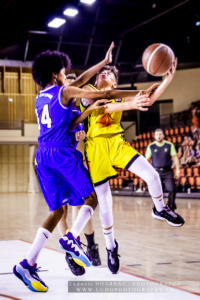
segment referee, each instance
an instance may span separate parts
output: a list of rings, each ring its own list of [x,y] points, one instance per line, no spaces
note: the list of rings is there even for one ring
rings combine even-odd
[[[159,128],[155,130],[154,138],[155,136],[155,141],[148,145],[146,152],[146,157],[148,160],[152,160],[152,164],[159,174],[161,179],[162,184],[165,189],[168,193],[168,201],[167,205],[168,205],[170,209],[174,211],[177,208],[175,203],[176,189],[175,181],[172,168],[172,162],[176,169],[176,173],[175,177],[179,180],[180,174],[179,161],[177,156],[175,147],[173,143],[164,140],[164,135],[163,130]]]

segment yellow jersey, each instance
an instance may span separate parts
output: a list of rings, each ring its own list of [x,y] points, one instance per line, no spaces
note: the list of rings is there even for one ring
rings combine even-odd
[[[102,114],[100,110],[95,110],[91,112],[92,113],[88,116],[87,125],[88,129],[87,134],[87,138],[91,138],[99,136],[106,135],[121,133],[124,131],[120,124],[122,115],[122,112],[120,111],[115,112],[111,113]],[[86,99],[81,99],[80,108],[82,113],[91,103]],[[120,99],[112,99],[110,100],[112,103],[121,102],[125,102],[124,98]],[[97,90],[93,85],[89,84],[89,86],[96,90]],[[83,101],[86,100],[85,102]]]

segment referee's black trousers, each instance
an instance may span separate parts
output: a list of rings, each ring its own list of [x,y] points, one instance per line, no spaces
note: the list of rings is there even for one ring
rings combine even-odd
[[[156,169],[160,176],[163,188],[164,191],[168,192],[168,203],[167,203],[171,210],[172,208],[172,210],[176,209],[175,199],[176,195],[176,186],[174,178],[173,172],[171,169],[165,170],[166,169],[161,170],[156,168]]]

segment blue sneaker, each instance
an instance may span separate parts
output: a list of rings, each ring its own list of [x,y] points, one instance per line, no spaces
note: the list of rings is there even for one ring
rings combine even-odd
[[[80,241],[75,239],[75,238],[70,231],[68,233],[61,238],[59,239],[60,247],[66,252],[71,255],[74,261],[79,265],[83,267],[87,267],[91,266],[91,260],[89,256],[85,253],[81,246],[81,245]]]
[[[29,265],[26,259],[25,259],[19,263],[20,264],[14,266],[13,271],[14,275],[16,275],[31,291],[38,292],[47,292],[48,288],[46,284],[41,280],[37,273],[38,269],[37,270],[37,265],[31,266]]]

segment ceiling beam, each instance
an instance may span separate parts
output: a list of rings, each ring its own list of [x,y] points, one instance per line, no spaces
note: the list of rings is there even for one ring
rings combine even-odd
[[[117,64],[120,53],[123,38],[129,33],[136,30],[137,29],[144,26],[145,25],[157,19],[166,14],[167,14],[172,11],[184,5],[190,1],[192,0],[185,0],[175,5],[164,11],[146,20],[127,29],[125,30],[119,35],[120,39],[119,45],[117,50],[117,54],[115,60],[115,64]]]

